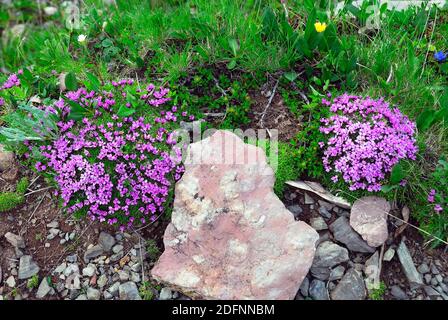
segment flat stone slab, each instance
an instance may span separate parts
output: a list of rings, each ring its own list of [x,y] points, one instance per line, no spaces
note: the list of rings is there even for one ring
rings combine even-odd
[[[416,268],[410,253],[403,239],[397,249],[397,254],[403,270],[410,284],[411,288],[415,288],[419,287],[423,285],[423,278]]]
[[[273,192],[274,173],[268,164],[263,150],[255,146],[246,144],[236,135],[227,131],[218,131],[210,137],[189,146],[185,163],[185,173],[176,186],[174,205],[171,223],[167,228],[164,237],[165,251],[152,270],[152,277],[177,291],[181,291],[194,298],[213,299],[293,299],[310,268],[315,254],[315,245],[319,238],[317,232],[305,223],[300,221],[295,221],[293,216]]]
[[[367,196],[356,200],[352,207],[350,217],[350,224],[353,229],[360,234],[362,238],[366,241],[369,246],[373,247],[377,247],[383,244],[388,239],[387,216],[391,208],[389,202],[384,198],[373,196]]]

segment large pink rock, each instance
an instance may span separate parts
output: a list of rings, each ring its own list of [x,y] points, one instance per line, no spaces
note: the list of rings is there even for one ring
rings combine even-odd
[[[305,223],[296,221],[293,216],[273,192],[274,173],[267,163],[265,154],[261,148],[246,144],[237,136],[227,131],[217,131],[213,136],[190,145],[187,152],[186,170],[181,180],[176,184],[174,207],[172,219],[164,235],[165,250],[152,271],[152,277],[194,298],[215,299],[293,299],[297,292],[313,261],[318,233]]]
[[[360,234],[363,239],[367,242],[369,246],[376,247],[381,245],[388,239],[387,216],[390,210],[390,205],[386,199],[374,196],[368,196],[358,199],[352,206],[350,217],[350,224],[354,230]]]

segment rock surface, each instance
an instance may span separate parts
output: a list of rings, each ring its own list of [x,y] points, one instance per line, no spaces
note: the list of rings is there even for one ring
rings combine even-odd
[[[413,261],[409,251],[403,239],[397,249],[397,254],[401,264],[404,272],[412,288],[418,287],[423,285],[423,278],[416,268]]]
[[[369,246],[361,237],[358,233],[352,229],[347,218],[343,216],[341,216],[330,225],[330,229],[335,239],[340,242],[347,246],[347,248],[351,251],[359,252],[364,253],[372,253],[376,250]]]
[[[208,299],[293,299],[297,292],[313,261],[318,233],[304,222],[294,220],[293,214],[286,209],[284,205],[273,192],[274,176],[273,170],[269,167],[263,150],[255,146],[246,144],[237,136],[227,131],[217,131],[210,137],[189,146],[185,163],[185,173],[176,186],[174,205],[171,223],[166,230],[164,238],[165,251],[153,269],[152,274],[155,279],[191,296]]]
[[[38,273],[40,269],[37,264],[33,261],[31,256],[27,255],[25,255],[20,258],[18,274],[18,277],[20,280],[27,279]]]
[[[6,240],[14,247],[22,249],[26,247],[24,239],[18,235],[14,234],[10,232],[7,232],[5,235]]]
[[[352,207],[350,217],[350,224],[352,228],[362,236],[369,246],[376,247],[380,246],[386,241],[388,236],[387,221],[387,215],[391,208],[389,202],[384,198],[373,196],[367,196],[356,200]]]
[[[361,300],[365,299],[366,295],[366,289],[362,275],[354,269],[349,269],[336,287],[331,293],[332,300]]]

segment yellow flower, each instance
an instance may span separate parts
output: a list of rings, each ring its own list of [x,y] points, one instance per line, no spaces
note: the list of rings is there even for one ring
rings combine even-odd
[[[325,31],[327,27],[326,23],[324,23],[316,22],[314,25],[317,32],[320,33]]]
[[[432,52],[436,51],[436,47],[432,44],[430,44],[428,48],[428,50]]]

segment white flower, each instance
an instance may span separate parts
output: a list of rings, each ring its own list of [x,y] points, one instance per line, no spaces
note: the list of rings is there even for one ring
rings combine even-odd
[[[81,42],[81,44],[85,42],[87,37],[86,35],[82,34],[80,34],[77,39],[80,44]]]

